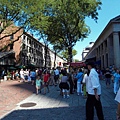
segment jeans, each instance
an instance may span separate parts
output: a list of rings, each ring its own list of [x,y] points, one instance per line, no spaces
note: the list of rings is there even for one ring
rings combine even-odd
[[[81,82],[77,82],[77,93],[82,93],[82,87],[80,86],[82,86]]]

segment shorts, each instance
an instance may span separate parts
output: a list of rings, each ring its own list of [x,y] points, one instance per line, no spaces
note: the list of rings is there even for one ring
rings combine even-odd
[[[69,87],[68,83],[61,82],[59,85],[60,90],[61,89],[65,89],[69,90]]]
[[[36,77],[31,77],[31,80],[34,81],[36,80]]]

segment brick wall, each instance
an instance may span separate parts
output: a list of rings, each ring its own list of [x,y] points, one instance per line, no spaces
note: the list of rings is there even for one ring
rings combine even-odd
[[[21,40],[21,36],[23,33],[23,29],[20,29],[19,27],[12,25],[8,27],[7,27],[5,31],[0,35],[1,40],[0,41],[0,51],[4,52],[7,51],[13,50],[15,53],[15,62],[18,63],[20,62],[20,58],[21,44],[22,40],[21,42],[22,38]]]

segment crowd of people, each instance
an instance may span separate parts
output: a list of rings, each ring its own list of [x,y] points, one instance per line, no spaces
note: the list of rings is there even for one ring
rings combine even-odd
[[[21,69],[19,72],[18,70],[14,71],[11,72],[11,79],[15,79],[19,81],[20,82],[28,82],[35,86],[36,90],[36,94],[37,96],[40,92],[41,93],[45,95],[48,92],[50,92],[49,87],[50,86],[59,86],[60,90],[60,95],[64,98],[69,98],[71,94],[77,94],[78,96],[81,95],[85,98],[87,99],[86,102],[86,120],[93,120],[94,116],[94,106],[98,114],[97,115],[99,120],[104,120],[104,119],[101,102],[100,100],[101,90],[100,80],[105,80],[106,87],[107,89],[110,88],[111,82],[113,85],[113,91],[116,96],[115,100],[119,102],[118,107],[117,114],[117,118],[120,118],[120,96],[120,88],[119,90],[120,84],[120,71],[112,66],[111,66],[108,68],[102,70],[98,69],[95,68],[93,63],[88,63],[87,67],[85,68],[75,68],[70,70],[65,68],[61,68],[43,69]],[[6,73],[3,70],[2,75]]]

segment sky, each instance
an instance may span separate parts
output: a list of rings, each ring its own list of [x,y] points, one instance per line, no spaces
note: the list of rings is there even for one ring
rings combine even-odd
[[[89,44],[89,42],[95,42],[96,40],[99,36],[110,20],[119,15],[120,15],[120,0],[101,0],[102,3],[101,10],[98,11],[98,15],[99,13],[97,23],[92,19],[88,18],[86,20],[86,24],[90,27],[91,31],[91,32],[88,37],[89,38],[87,38],[82,41],[77,42],[75,47],[73,48],[77,51],[77,55],[73,57],[75,58],[74,59],[82,60],[82,55],[81,55],[84,48],[88,46]]]

